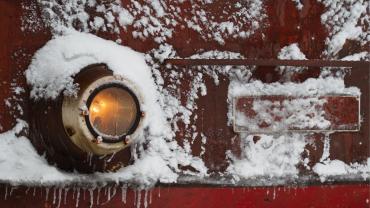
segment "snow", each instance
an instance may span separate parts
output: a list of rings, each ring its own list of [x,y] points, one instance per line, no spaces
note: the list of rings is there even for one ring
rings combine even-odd
[[[190,10],[181,6],[185,2],[170,3],[160,0],[156,0],[140,2],[135,0],[131,0],[122,5],[121,1],[117,0],[108,1],[84,0],[71,0],[67,1],[51,0],[40,0],[37,4],[41,9],[42,17],[42,22],[24,18],[23,23],[23,31],[33,31],[44,23],[53,30],[55,34],[62,32],[65,28],[74,28],[80,31],[87,32],[110,31],[118,36],[123,31],[129,26],[133,27],[132,35],[136,38],[141,39],[153,38],[158,43],[166,43],[167,38],[171,37],[176,26],[185,26],[192,29],[200,34],[203,39],[216,41],[220,44],[223,44],[225,38],[234,37],[240,37],[245,38],[253,35],[254,31],[262,27],[262,23],[266,17],[263,2],[262,0],[249,0],[245,1],[241,4],[227,4],[223,10],[225,16],[215,19],[212,10],[206,8],[202,5],[212,3],[212,1],[199,2],[192,4],[193,8]],[[25,12],[28,17],[36,16],[35,11],[36,5],[24,5]],[[96,15],[92,19],[89,14],[92,12]],[[233,25],[232,21],[239,22]],[[102,20],[106,23],[101,25]],[[179,15],[185,13],[189,15]]]
[[[312,78],[308,79],[304,82],[300,83],[287,82],[282,84],[278,82],[272,83],[264,83],[258,80],[253,81],[249,82],[245,82],[236,80],[230,83],[229,88],[229,98],[240,96],[248,96],[271,95],[281,95],[298,97],[317,96],[328,95],[332,94],[347,95],[353,95],[358,96],[361,94],[360,90],[356,87],[346,87],[343,79],[329,76],[328,77]]]
[[[324,116],[324,111],[323,107],[326,102],[326,99],[314,98],[303,98],[299,99],[285,100],[281,102],[277,101],[273,102],[268,100],[255,100],[253,103],[252,110],[259,113],[252,118],[245,116],[245,114],[235,109],[235,118],[234,124],[238,130],[250,132],[285,132],[294,129],[328,129],[330,126],[330,121],[326,120]],[[270,126],[264,128],[258,126],[262,123]],[[273,121],[277,117],[282,119],[278,122]],[[315,105],[311,104],[315,102]]]
[[[292,0],[295,4],[297,9],[300,10],[302,10],[303,6],[302,2],[300,1],[302,0]]]
[[[356,61],[365,60],[366,58],[369,54],[369,53],[365,51],[366,52],[362,52],[350,55],[347,56],[342,58],[341,60],[346,61]]]
[[[56,167],[48,165],[47,161],[36,152],[29,139],[23,136],[18,136],[23,129],[27,127],[27,123],[19,119],[17,125],[11,130],[4,133],[0,134],[0,167],[2,171],[0,173],[0,180],[8,182],[15,185],[26,183],[32,183],[42,184],[49,183],[50,181],[57,182],[67,181],[71,178],[66,174],[60,172]]]
[[[369,1],[363,0],[354,1],[350,0],[341,1],[323,0],[318,0],[326,6],[326,12],[322,14],[321,19],[322,23],[326,25],[330,34],[326,41],[327,50],[326,48],[323,55],[329,58],[338,58],[338,53],[343,47],[344,43],[348,40],[354,40],[359,41],[360,45],[364,45],[370,41],[370,28],[366,26],[370,21],[370,16],[368,15]],[[369,54],[367,51],[367,59],[369,59]]]
[[[304,135],[298,134],[288,134],[279,136],[265,135],[249,135],[241,133],[242,143],[242,154],[241,158],[236,158],[232,155],[229,156],[232,162],[226,171],[233,175],[236,180],[243,178],[249,178],[255,176],[281,177],[282,176],[286,177],[289,176],[297,177],[298,171],[296,167],[301,160],[301,154],[304,150],[306,144]],[[259,137],[259,140],[255,142],[253,137]]]
[[[143,55],[133,51],[126,47],[120,46],[113,42],[102,39],[90,34],[79,33],[72,31],[67,31],[64,36],[57,37],[48,42],[43,48],[36,52],[30,65],[26,73],[27,83],[33,86],[31,93],[31,97],[36,99],[45,98],[56,98],[57,95],[64,90],[68,94],[74,94],[78,86],[74,86],[72,76],[76,74],[79,70],[88,65],[94,63],[107,63],[109,67],[113,70],[115,74],[121,75],[136,83],[141,91],[147,91],[153,94],[154,84],[150,73],[150,69],[146,64]]]
[[[289,45],[282,48],[278,54],[278,59],[287,60],[307,60],[307,59],[305,55],[300,49],[298,43],[293,43]],[[277,69],[282,76],[283,76],[285,81],[290,81],[291,76],[293,73],[300,72],[306,69],[306,67],[297,67],[285,66],[281,66],[277,68]]]
[[[231,6],[225,6],[223,9],[223,13],[226,15],[224,19],[216,21],[213,16],[213,12],[206,10],[202,5],[194,4],[193,3],[194,15],[191,19],[187,20],[185,19],[187,27],[191,28],[196,31],[200,34],[202,38],[207,39],[211,38],[217,42],[222,46],[225,42],[225,38],[233,37],[234,38],[238,37],[245,38],[250,37],[257,29],[261,28],[264,21],[266,17],[263,1],[259,0],[246,0],[248,1],[239,2]],[[205,24],[208,27],[204,27]],[[236,22],[238,24],[233,24]]]
[[[361,174],[364,179],[370,177],[370,158],[367,159],[367,164],[361,164],[357,163],[347,164],[342,161],[338,160],[332,160],[328,159],[322,162],[318,163],[313,167],[313,171],[320,176],[320,180],[323,182],[325,181],[327,177],[332,176],[340,176],[352,174]]]
[[[305,60],[307,59],[305,55],[305,54],[302,53],[298,45],[298,43],[294,43],[292,44],[291,44],[282,48],[278,55],[278,58],[280,59],[284,59],[301,60]]]

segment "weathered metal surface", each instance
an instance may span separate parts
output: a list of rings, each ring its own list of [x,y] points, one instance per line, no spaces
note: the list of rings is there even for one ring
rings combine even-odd
[[[347,131],[359,131],[360,127],[360,120],[359,97],[353,96],[339,96],[305,97],[291,97],[275,95],[269,95],[267,96],[244,96],[234,98],[234,108],[233,112],[234,124],[234,131],[238,132],[259,133],[300,132],[319,132],[338,131],[342,132]],[[314,122],[321,119],[322,125]]]
[[[253,73],[253,78],[259,79],[265,82],[279,81],[280,76],[274,68],[266,65],[266,59],[274,58],[282,47],[294,42],[298,42],[302,51],[306,54],[307,58],[316,60],[305,63],[314,66],[325,61],[316,61],[321,56],[327,35],[327,31],[321,23],[320,16],[324,10],[323,6],[315,1],[307,1],[302,11],[298,12],[292,2],[284,1],[267,1],[266,6],[270,24],[264,31],[257,31],[253,38],[229,40],[223,45],[201,39],[197,33],[186,28],[175,31],[173,36],[169,41],[180,56],[185,57],[198,51],[214,50],[228,50],[238,52],[251,59],[264,59]],[[22,73],[27,67],[34,52],[51,38],[47,28],[43,30],[32,33],[21,31],[21,24],[20,17],[22,13],[21,5],[22,1],[1,1],[1,7],[5,10],[1,14],[0,22],[10,26],[0,32],[0,36],[5,43],[1,47],[1,68],[0,75],[2,91],[1,99],[6,99],[15,95],[11,89],[10,83],[13,82],[19,86],[27,89]],[[199,119],[195,122],[196,126],[204,132],[208,139],[203,157],[210,172],[223,171],[229,164],[225,159],[225,151],[231,148],[238,152],[238,141],[231,127],[226,123],[227,104],[219,101],[227,98],[228,79],[222,75],[218,86],[214,85],[212,78],[205,76],[205,82],[209,90],[207,95],[199,98],[196,102],[198,108],[195,112]],[[364,161],[369,155],[368,111],[362,112],[364,118],[360,133],[336,133],[330,135],[332,144],[331,157],[341,159],[347,162],[357,162]],[[367,70],[369,66],[364,63],[352,68],[350,76],[346,76],[345,80],[354,80],[348,86],[357,86],[361,88],[362,98],[361,109],[366,109],[369,87],[368,75]],[[129,28],[121,34],[122,44],[142,52],[146,52],[157,46],[154,40],[149,39],[142,41],[132,37],[133,28]],[[16,110],[11,110],[1,102],[2,108],[0,120],[4,131],[9,130],[15,121]],[[320,69],[315,67],[311,67],[306,72],[297,75],[294,80],[299,81],[318,76]],[[23,118],[28,120],[27,91],[18,102],[24,110]],[[201,148],[201,140],[198,136],[192,145],[193,153],[199,155]],[[183,79],[182,92],[184,98],[191,86]],[[181,144],[185,130],[183,125],[179,124],[180,128],[177,141]],[[217,3],[206,6],[216,14],[220,11]],[[114,37],[110,34],[99,32],[100,36],[110,39]],[[221,60],[216,63],[224,62],[227,66],[231,60]],[[350,47],[346,48],[347,54],[352,53]],[[188,75],[186,79],[191,80],[193,75]],[[212,64],[208,60],[202,63],[203,64]],[[18,57],[14,58],[14,53],[19,53]],[[168,80],[164,71],[164,81]],[[320,157],[320,151],[316,152],[316,156]],[[351,61],[344,64],[352,65]],[[293,61],[292,65],[298,65]],[[299,25],[300,29],[294,27]],[[263,33],[265,38],[261,38]],[[220,139],[221,135],[224,139]]]

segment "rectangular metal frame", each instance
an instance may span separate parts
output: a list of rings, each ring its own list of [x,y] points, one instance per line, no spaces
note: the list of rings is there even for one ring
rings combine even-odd
[[[289,129],[281,131],[255,131],[251,132],[246,130],[239,130],[236,125],[234,115],[235,117],[236,109],[235,101],[238,97],[234,97],[232,102],[233,118],[233,128],[234,132],[239,133],[263,134],[280,133],[295,132],[300,133],[298,132],[305,133],[303,132],[313,133],[334,132],[356,132],[360,131],[361,125],[361,110],[360,106],[361,100],[360,96],[340,95],[326,95],[322,97],[353,97],[357,99],[358,101],[358,121],[357,128],[355,129],[344,130],[326,129],[311,129],[313,130],[307,129],[309,130],[304,129],[300,130],[301,129]],[[260,96],[248,96],[257,98]]]

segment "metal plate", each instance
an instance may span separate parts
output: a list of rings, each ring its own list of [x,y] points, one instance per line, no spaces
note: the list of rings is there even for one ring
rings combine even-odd
[[[359,131],[360,127],[360,97],[335,95],[318,97],[291,97],[275,95],[269,95],[265,96],[252,96],[238,97],[234,98],[233,107],[233,112],[234,132],[262,133],[299,132],[316,132],[339,131]]]

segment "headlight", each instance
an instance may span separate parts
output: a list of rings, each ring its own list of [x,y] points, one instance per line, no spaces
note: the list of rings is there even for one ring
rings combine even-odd
[[[124,151],[127,158],[119,158],[123,161],[128,162],[130,158],[130,151],[127,147],[143,133],[141,122],[144,114],[141,110],[142,101],[140,93],[138,89],[134,83],[124,77],[113,75],[111,71],[103,64],[89,66],[84,69],[74,77],[75,84],[79,87],[76,96],[65,96],[61,95],[55,100],[43,101],[39,101],[33,104],[32,129],[33,129],[32,138],[33,143],[42,150],[46,150],[49,161],[55,162],[61,167],[67,166],[67,169],[83,169],[85,173],[91,170],[97,170],[101,171],[106,170],[106,161],[102,163],[102,156]],[[97,163],[93,164],[89,161],[88,157],[94,157]]]
[[[140,107],[138,99],[132,91],[123,85],[115,84],[108,84],[93,91],[86,103],[89,111],[89,114],[85,116],[86,123],[89,129],[95,137],[101,136],[103,142],[114,143],[123,141],[127,135],[133,134],[140,120]]]

